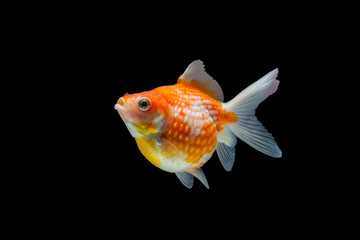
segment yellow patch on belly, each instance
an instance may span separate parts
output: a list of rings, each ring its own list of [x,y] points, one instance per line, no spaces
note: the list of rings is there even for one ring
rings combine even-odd
[[[149,161],[154,165],[157,167],[159,167],[161,166],[161,162],[159,158],[158,151],[156,145],[156,140],[154,139],[147,139],[139,137],[136,137],[135,139],[138,146],[141,152],[146,158]]]

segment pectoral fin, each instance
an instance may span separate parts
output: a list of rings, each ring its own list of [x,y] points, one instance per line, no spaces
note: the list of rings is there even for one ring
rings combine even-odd
[[[182,155],[182,152],[172,143],[168,140],[166,138],[162,137],[157,139],[158,147],[160,153],[163,157],[168,159],[178,157]]]

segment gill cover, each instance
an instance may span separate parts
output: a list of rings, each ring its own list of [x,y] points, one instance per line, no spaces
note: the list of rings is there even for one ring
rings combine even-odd
[[[165,117],[161,114],[156,117],[150,122],[144,121],[140,121],[132,124],[134,128],[141,137],[148,137],[150,136],[158,133],[161,132],[165,122]]]

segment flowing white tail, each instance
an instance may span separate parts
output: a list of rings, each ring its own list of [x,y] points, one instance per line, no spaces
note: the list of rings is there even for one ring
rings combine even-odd
[[[255,115],[255,110],[260,103],[277,90],[279,82],[276,78],[278,73],[278,69],[275,69],[267,74],[257,81],[249,86],[241,92],[234,98],[228,102],[223,104],[223,106],[226,111],[233,112],[237,115],[238,119],[237,123],[229,123],[226,127],[219,139],[216,149],[219,157],[224,167],[228,171],[230,171],[233,165],[235,156],[235,150],[236,140],[235,136],[242,140],[255,149],[263,153],[276,158],[279,158],[283,155],[273,137],[257,119]]]

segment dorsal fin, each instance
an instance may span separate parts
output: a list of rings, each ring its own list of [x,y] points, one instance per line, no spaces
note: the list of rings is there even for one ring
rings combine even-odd
[[[178,82],[178,83],[182,83],[187,84],[202,91],[215,99],[221,102],[223,102],[224,98],[224,96],[221,88],[217,81],[213,79],[210,75],[206,73],[203,63],[201,60],[196,60],[191,63],[187,68],[183,74],[179,77]]]

